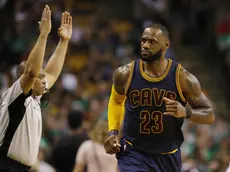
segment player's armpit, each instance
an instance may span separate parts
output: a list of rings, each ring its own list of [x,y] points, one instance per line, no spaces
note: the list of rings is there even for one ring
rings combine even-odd
[[[195,123],[202,124],[211,124],[214,122],[215,118],[214,111],[212,105],[210,101],[203,93],[199,82],[197,78],[193,75],[187,71],[183,68],[182,68],[180,72],[180,82],[182,90],[182,91],[184,95],[191,107],[191,109],[187,110],[187,113],[190,113],[191,117],[189,119]]]
[[[125,95],[121,95],[115,91],[114,86],[115,85],[113,85],[109,101],[108,108],[108,119],[109,131],[110,131],[114,130],[119,131],[121,122],[123,118],[124,114],[124,104],[126,97]]]

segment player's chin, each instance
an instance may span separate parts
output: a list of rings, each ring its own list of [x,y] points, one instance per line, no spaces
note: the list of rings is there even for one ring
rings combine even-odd
[[[152,55],[151,54],[145,51],[142,51],[141,54],[141,58],[144,59],[150,59],[148,58]]]
[[[143,61],[148,61],[149,60],[149,56],[142,55],[141,58]]]

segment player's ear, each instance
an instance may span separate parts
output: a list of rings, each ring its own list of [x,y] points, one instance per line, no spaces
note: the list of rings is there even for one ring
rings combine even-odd
[[[167,50],[170,46],[170,43],[167,39],[167,41],[165,41],[165,47]]]

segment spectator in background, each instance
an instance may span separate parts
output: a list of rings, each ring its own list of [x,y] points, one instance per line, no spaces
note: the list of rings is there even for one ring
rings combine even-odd
[[[82,124],[84,113],[80,111],[71,111],[68,115],[68,119],[69,133],[65,136],[62,137],[54,148],[51,154],[51,156],[48,160],[56,169],[57,172],[72,172],[75,162],[75,157],[80,145],[86,140],[88,139],[88,137],[82,130]]]
[[[103,146],[104,142],[104,141],[107,137],[108,126],[106,121],[104,121],[100,120],[90,134],[91,140],[85,141],[80,147],[77,154],[76,159],[76,164],[74,170],[74,172],[83,172],[85,166],[87,166],[87,172],[116,172],[117,170],[117,161],[115,157],[115,155],[111,155],[107,154],[106,153]]]
[[[230,162],[229,165],[226,172],[230,172]]]
[[[45,158],[49,149],[49,145],[48,144],[44,138],[42,138],[40,144],[38,155],[37,161],[30,171],[31,172],[55,172],[55,170],[51,165],[46,162],[45,163]]]
[[[74,17],[73,24],[73,33],[70,41],[65,63],[62,73],[55,85],[50,91],[50,99],[49,106],[43,110],[43,137],[47,140],[51,150],[54,149],[62,136],[68,132],[68,113],[74,109],[82,110],[87,114],[81,128],[86,132],[93,126],[96,119],[100,118],[101,114],[106,121],[107,115],[107,98],[109,98],[111,87],[111,79],[113,72],[117,67],[130,61],[138,57],[140,52],[139,45],[139,36],[141,33],[144,25],[149,25],[154,22],[158,21],[162,18],[166,19],[172,34],[172,49],[166,52],[167,57],[177,61],[182,55],[184,66],[193,62],[187,60],[187,56],[181,46],[186,46],[187,50],[191,40],[192,50],[198,52],[206,47],[211,43],[218,46],[219,51],[215,52],[215,48],[208,48],[208,53],[202,56],[200,60],[193,58],[192,59],[199,62],[203,61],[203,58],[207,57],[209,64],[213,63],[211,57],[215,59],[213,70],[219,70],[217,61],[222,60],[226,67],[221,75],[226,77],[224,82],[228,82],[229,78],[227,75],[229,72],[228,65],[230,66],[229,40],[229,7],[223,1],[216,3],[215,10],[211,10],[212,15],[204,15],[214,0],[207,1],[203,0],[192,1],[190,0],[136,0],[129,3],[125,3],[121,0],[99,2],[95,0],[73,1],[72,7],[73,11],[71,12]],[[12,84],[9,79],[9,72],[16,73],[11,67],[17,62],[25,60],[28,56],[36,40],[37,30],[37,22],[40,18],[40,11],[47,2],[52,10],[52,30],[48,41],[44,60],[48,61],[56,46],[55,43],[59,38],[56,30],[59,26],[59,18],[66,2],[70,1],[39,1],[34,2],[26,0],[3,0],[0,3],[2,21],[0,31],[0,95]],[[186,140],[182,147],[183,163],[183,167],[186,172],[196,169],[200,172],[207,172],[209,168],[216,168],[220,162],[219,157],[225,159],[226,154],[230,155],[230,147],[223,144],[228,137],[230,139],[229,116],[226,112],[226,118],[220,118],[221,114],[225,114],[222,109],[216,117],[216,121],[210,130],[204,129],[200,130],[200,126],[185,122],[183,128],[185,134]],[[110,14],[101,17],[95,12],[102,7],[99,6],[106,6]],[[129,20],[122,11],[122,7],[112,3],[120,1],[123,6],[128,5],[125,11],[130,16]],[[204,29],[208,29],[205,35],[209,37],[200,36],[200,29],[196,26],[200,23]],[[217,20],[216,27],[205,25],[211,20]],[[44,150],[45,149],[41,148],[39,154],[43,156]],[[213,18],[218,9],[219,15]],[[213,95],[211,91],[206,88],[210,95]],[[66,162],[63,157],[61,165]],[[221,90],[221,79],[218,82]],[[204,163],[199,160],[206,158]],[[196,51],[194,45],[199,45]],[[47,159],[47,152],[46,152],[44,159]],[[206,44],[201,46],[200,41]],[[226,164],[229,165],[230,157]],[[213,32],[210,36],[208,32]],[[204,42],[200,40],[208,39]],[[184,39],[187,44],[183,44]],[[194,69],[199,71],[199,67]],[[220,105],[215,105],[218,109]],[[199,148],[197,145],[199,139]],[[12,81],[16,78],[13,76]],[[203,24],[201,20],[205,20]],[[212,31],[216,28],[216,32]],[[229,88],[229,84],[225,87]]]

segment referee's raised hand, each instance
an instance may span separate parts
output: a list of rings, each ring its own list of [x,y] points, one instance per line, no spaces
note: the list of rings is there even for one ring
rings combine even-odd
[[[72,16],[68,13],[70,12],[64,12],[66,13],[62,13],[61,19],[61,23],[59,29],[58,28],[58,33],[61,39],[61,40],[65,40],[66,41],[70,40],[70,39],[72,35]]]
[[[48,5],[46,5],[44,9],[41,17],[41,21],[37,22],[39,23],[40,34],[46,36],[50,33],[51,29],[51,11]]]

